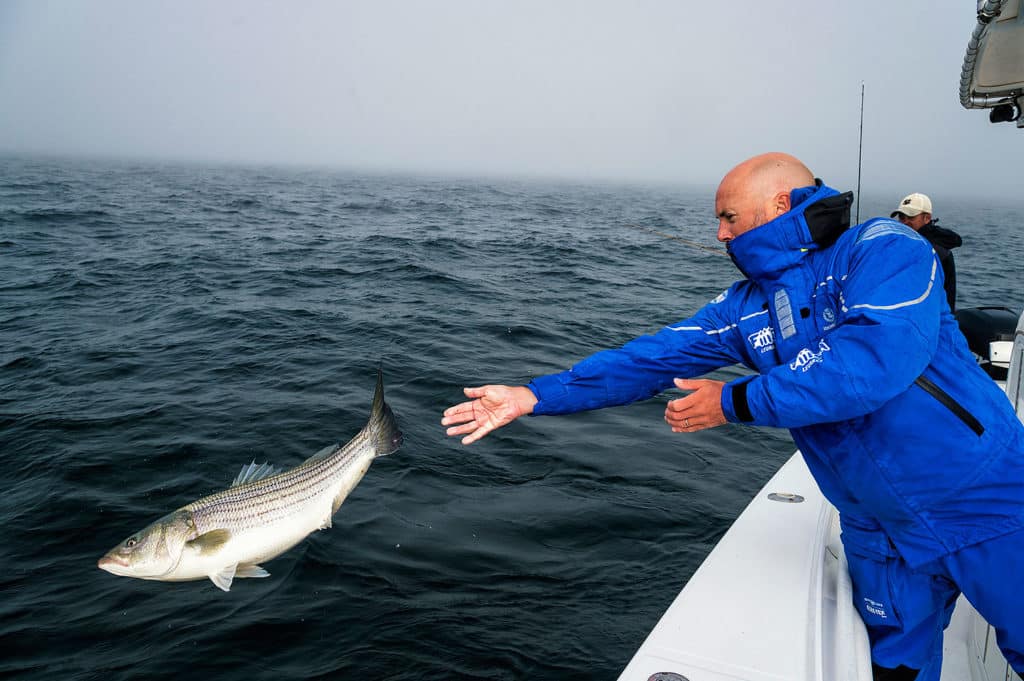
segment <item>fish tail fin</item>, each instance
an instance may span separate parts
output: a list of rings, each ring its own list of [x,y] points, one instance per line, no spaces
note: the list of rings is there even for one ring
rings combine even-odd
[[[398,450],[402,443],[403,437],[394,414],[389,406],[384,400],[382,369],[378,367],[376,388],[373,399],[370,418],[365,428],[370,438],[376,457],[385,456]]]

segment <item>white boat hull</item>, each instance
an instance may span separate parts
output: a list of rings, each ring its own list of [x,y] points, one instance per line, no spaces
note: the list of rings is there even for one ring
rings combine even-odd
[[[821,494],[798,452],[781,468],[744,511],[679,594],[619,678],[623,681],[644,681],[660,673],[674,673],[692,681],[761,681],[830,680],[871,681],[867,633],[853,606],[845,560],[838,539],[838,514]]]
[[[865,627],[853,605],[850,580],[839,534],[838,513],[823,497],[798,451],[759,492],[681,591],[620,676],[619,681],[765,681],[871,681],[870,651]],[[962,596],[945,633],[942,681],[1005,681],[1008,667],[997,646],[991,628]],[[800,502],[772,500],[791,499],[793,494],[803,498]]]

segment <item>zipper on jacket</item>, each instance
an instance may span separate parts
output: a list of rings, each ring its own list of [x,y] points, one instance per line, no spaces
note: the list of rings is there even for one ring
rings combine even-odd
[[[940,387],[922,374],[914,382],[931,395],[958,417],[974,432],[980,437],[984,432],[984,427],[971,413]]]

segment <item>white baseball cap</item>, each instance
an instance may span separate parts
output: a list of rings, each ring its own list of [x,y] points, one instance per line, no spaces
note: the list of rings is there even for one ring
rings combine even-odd
[[[891,213],[891,217],[895,217],[901,213],[909,217],[913,217],[922,213],[932,213],[932,203],[928,196],[920,193],[914,193],[905,197],[900,203],[898,208]]]

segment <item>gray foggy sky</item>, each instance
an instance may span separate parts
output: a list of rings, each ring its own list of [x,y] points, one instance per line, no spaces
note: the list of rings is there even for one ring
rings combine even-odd
[[[0,3],[0,151],[407,170],[660,181],[713,186],[727,168],[755,153],[772,149],[793,152],[834,187],[856,187],[860,83],[866,82],[863,183],[865,194],[925,193],[1015,197],[1024,133],[1010,124],[990,125],[985,111],[965,111],[958,103],[958,79],[975,12],[974,0],[866,0],[855,2],[540,1],[494,2],[464,0],[332,2],[65,1],[11,0]]]

